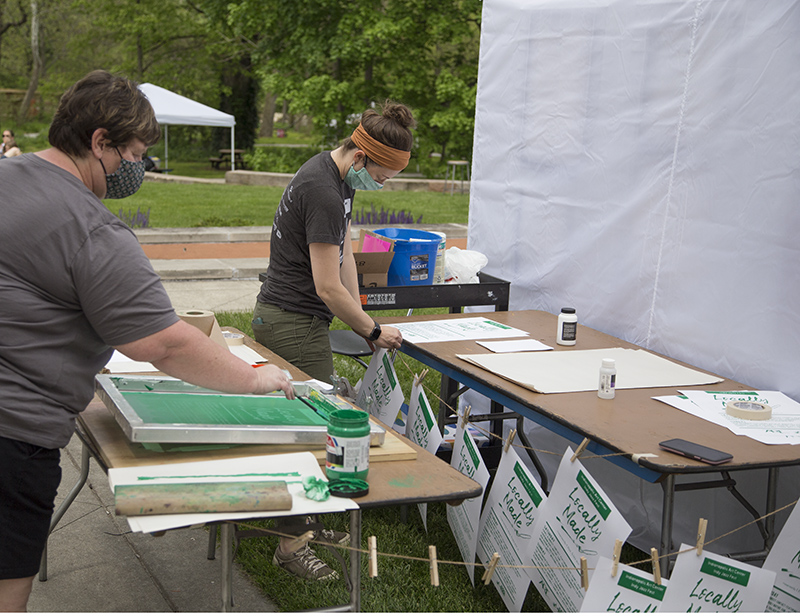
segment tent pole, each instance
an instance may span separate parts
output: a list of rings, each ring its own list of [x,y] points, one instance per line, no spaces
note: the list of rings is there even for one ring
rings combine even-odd
[[[164,124],[165,138],[165,164],[164,168],[167,169],[169,168],[168,159],[168,125]]]
[[[233,125],[231,128],[231,171],[235,170],[235,155],[234,151],[235,145],[235,128]]]

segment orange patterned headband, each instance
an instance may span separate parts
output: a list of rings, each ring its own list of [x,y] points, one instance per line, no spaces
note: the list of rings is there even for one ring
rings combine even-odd
[[[410,152],[396,149],[384,144],[370,136],[363,127],[359,124],[354,131],[351,138],[358,148],[364,151],[370,159],[379,165],[388,169],[398,171],[402,170],[408,165],[410,158]]]

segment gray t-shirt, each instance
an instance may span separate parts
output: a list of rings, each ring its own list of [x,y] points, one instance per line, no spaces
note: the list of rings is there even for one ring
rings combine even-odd
[[[75,415],[84,409],[94,394],[94,375],[107,363],[114,346],[132,342],[162,330],[179,320],[157,275],[153,270],[134,233],[73,175],[30,153],[0,163],[0,334],[0,436],[48,448],[65,447],[73,432]]]
[[[334,315],[316,292],[312,274],[309,244],[314,243],[334,244],[339,246],[339,264],[342,265],[344,245],[351,216],[351,211],[355,190],[351,188],[341,179],[339,170],[329,152],[322,152],[308,160],[297,172],[285,190],[275,215],[270,243],[270,261],[266,279],[257,298],[259,302],[273,304],[290,311],[317,316],[330,322]]]

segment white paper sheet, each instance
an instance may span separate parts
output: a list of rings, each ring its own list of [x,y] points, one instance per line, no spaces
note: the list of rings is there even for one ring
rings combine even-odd
[[[113,355],[105,367],[113,373],[124,373],[156,372],[160,371],[152,364],[147,362],[141,362],[133,360],[117,350],[114,350]],[[230,351],[239,358],[251,364],[268,361],[260,354],[254,350],[244,345],[229,346]]]
[[[393,426],[405,399],[392,363],[389,359],[387,349],[381,348],[374,352],[358,390],[356,405],[367,411],[388,426]]]
[[[573,450],[568,447],[563,456],[548,500],[540,509],[532,534],[533,538],[524,557],[525,564],[537,567],[526,571],[544,599],[553,611],[577,612],[586,594],[581,585],[580,557],[586,557],[589,568],[594,568],[601,554],[611,554],[617,539],[625,542],[632,528],[578,459],[571,461]]]
[[[662,396],[653,398],[681,410],[726,428],[735,434],[745,436],[766,444],[800,444],[800,404],[779,391],[734,391],[730,392],[716,391],[682,390],[680,396]],[[741,400],[769,404],[773,410],[773,417],[768,420],[746,420],[730,416],[725,411],[725,403],[730,400]]]
[[[405,435],[411,441],[435,455],[443,438],[434,414],[423,388],[415,382],[410,393],[407,418],[405,424]],[[422,518],[424,527],[427,533],[427,503],[418,503],[418,509]]]
[[[661,584],[656,584],[652,575],[638,569],[619,563],[616,576],[612,577],[613,561],[601,556],[591,574],[589,587],[581,607],[581,612],[601,613],[606,612],[654,612],[658,610],[666,592],[668,581],[662,577]]]
[[[462,340],[474,340],[498,338],[515,338],[528,336],[527,332],[484,318],[476,317],[404,323],[395,325],[402,333],[404,339],[416,344],[420,343]]]
[[[795,505],[792,512],[761,568],[777,573],[766,612],[800,612],[800,507]]]
[[[306,498],[302,483],[303,478],[309,476],[326,479],[315,456],[309,452],[296,453],[196,462],[109,469],[108,478],[112,491],[119,485],[139,485],[177,483],[251,481],[258,480],[285,480],[293,501],[292,509],[288,511],[160,515],[127,517],[131,531],[148,533],[222,520],[233,520],[316,514],[342,511],[359,508],[351,499],[332,497],[322,503]]]
[[[461,359],[469,361],[517,384],[541,393],[558,393],[597,390],[599,369],[603,358],[616,360],[617,374],[616,389],[625,389],[697,385],[721,382],[721,378],[679,365],[669,360],[640,349],[607,348],[586,350],[558,351],[546,353],[521,353],[458,355]]]
[[[511,567],[496,569],[491,581],[502,597],[509,612],[520,612],[530,583],[530,578],[522,566],[528,546],[532,541],[533,528],[538,514],[547,499],[546,494],[512,447],[502,457],[482,514],[477,549],[479,560],[487,565],[496,551],[500,556],[500,563]]]
[[[517,340],[506,340],[478,341],[478,344],[486,348],[495,353],[523,352],[530,351],[537,351],[552,350],[552,347],[532,338]]]
[[[447,519],[457,543],[464,562],[471,563],[475,561],[483,498],[483,493],[479,496],[466,500],[458,506],[447,506]],[[451,462],[451,466],[480,484],[484,492],[490,479],[490,473],[470,432],[460,424],[464,423],[459,419]],[[467,565],[466,569],[470,580],[474,587],[474,565]]]
[[[775,573],[715,554],[705,550],[698,556],[694,547],[682,543],[660,611],[667,612],[763,612],[768,602],[775,578]]]

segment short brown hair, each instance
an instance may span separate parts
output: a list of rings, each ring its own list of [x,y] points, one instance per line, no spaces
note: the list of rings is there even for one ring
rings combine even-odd
[[[136,83],[124,77],[115,76],[104,70],[95,70],[74,84],[62,95],[49,131],[49,144],[68,154],[83,158],[91,147],[92,136],[97,128],[107,129],[111,146],[123,146],[138,138],[147,146],[157,143],[160,137],[160,129],[152,107],[144,94],[138,88]]]
[[[380,113],[372,109],[368,109],[362,114],[360,122],[362,126],[370,136],[383,144],[402,151],[411,151],[413,144],[413,136],[410,129],[416,126],[411,109],[405,105],[387,100],[383,105]],[[349,136],[342,142],[345,150],[358,148]]]

